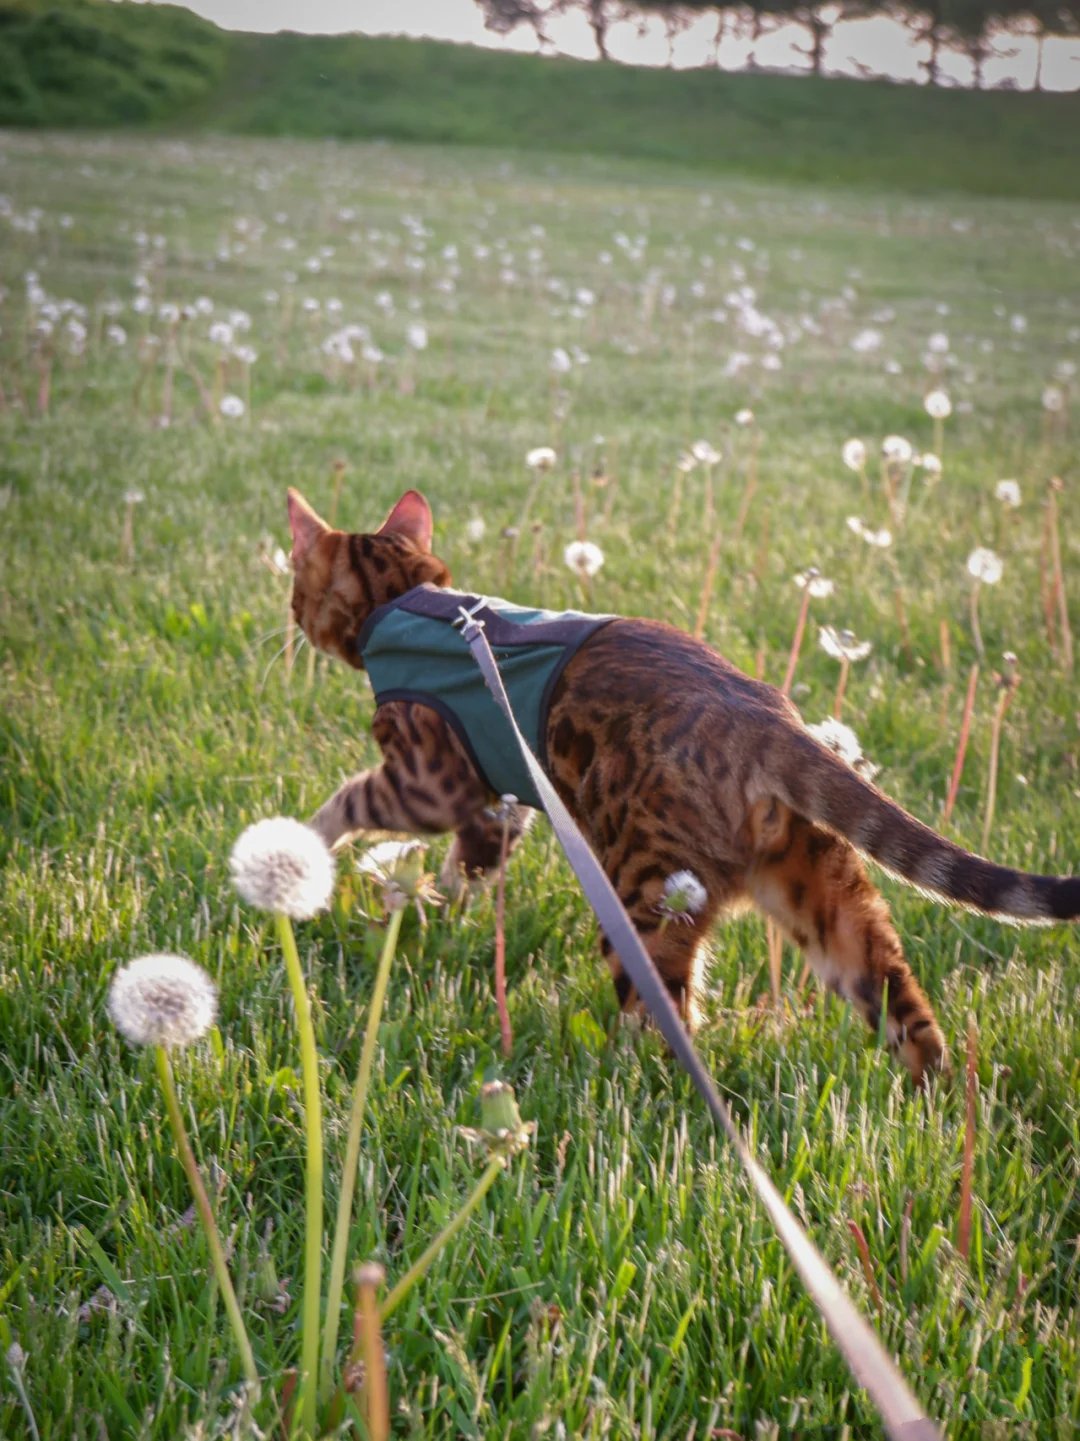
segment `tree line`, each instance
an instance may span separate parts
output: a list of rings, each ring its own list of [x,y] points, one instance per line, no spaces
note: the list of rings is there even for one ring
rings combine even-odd
[[[916,40],[927,45],[922,66],[927,84],[938,85],[942,80],[941,58],[946,49],[964,53],[972,63],[975,88],[983,87],[985,65],[999,36],[1027,35],[1036,41],[1035,89],[1042,89],[1044,46],[1050,36],[1080,36],[1080,0],[478,0],[487,29],[505,35],[523,25],[533,30],[542,49],[554,48],[548,29],[554,19],[571,12],[583,14],[592,31],[599,59],[611,60],[608,39],[613,24],[632,19],[643,25],[654,16],[663,21],[671,64],[676,40],[683,31],[707,14],[715,18],[712,64],[719,65],[720,45],[733,32],[750,40],[748,68],[753,68],[759,39],[780,26],[793,23],[805,30],[807,39],[802,51],[813,74],[823,73],[825,49],[834,28],[841,21],[885,16],[903,24]]]

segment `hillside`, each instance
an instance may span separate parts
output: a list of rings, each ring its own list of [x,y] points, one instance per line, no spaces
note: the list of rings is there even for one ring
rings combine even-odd
[[[950,189],[978,194],[1056,199],[1080,199],[1080,94],[977,93],[812,77],[663,71],[504,54],[431,42],[353,37],[259,36],[224,32],[175,6],[117,4],[102,0],[0,0],[0,124],[11,126],[200,128],[245,134],[370,138],[595,153],[764,178],[902,189],[916,193]]]

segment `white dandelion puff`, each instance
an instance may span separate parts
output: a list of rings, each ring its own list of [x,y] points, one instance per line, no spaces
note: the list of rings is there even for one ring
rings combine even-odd
[[[867,456],[866,446],[863,441],[857,438],[851,438],[844,443],[841,453],[843,463],[849,469],[855,472],[861,471],[865,467]]]
[[[1014,479],[1001,479],[995,486],[995,498],[1005,507],[1011,509],[1019,508],[1021,502],[1021,492],[1018,482]]]
[[[593,542],[585,541],[574,541],[567,545],[564,551],[564,563],[580,577],[590,578],[596,574],[604,564],[604,556],[600,547]]]
[[[486,531],[486,523],[482,517],[473,517],[466,523],[465,530],[466,538],[473,543],[479,543],[483,538]]]
[[[107,1003],[108,1014],[125,1039],[133,1046],[185,1047],[204,1036],[214,1021],[217,1005],[216,987],[208,974],[194,962],[182,956],[163,954],[152,954],[135,959],[116,972],[111,983]]]
[[[835,583],[821,574],[817,567],[811,566],[804,571],[796,574],[794,580],[797,586],[801,589],[807,590],[810,596],[818,599],[827,597],[833,594],[835,587]]]
[[[752,409],[748,408],[742,408],[736,412],[734,418],[735,424],[741,427],[748,427],[753,425],[755,421],[755,415]]]
[[[407,342],[410,347],[418,352],[426,349],[429,342],[428,332],[426,326],[418,321],[408,325],[406,336]]]
[[[1050,414],[1056,414],[1062,412],[1065,406],[1065,393],[1058,385],[1048,385],[1043,390],[1041,400],[1043,409]]]
[[[924,400],[924,406],[928,415],[935,420],[942,420],[948,418],[951,414],[953,409],[951,399],[945,391],[940,389],[935,389],[927,394]]]
[[[869,641],[858,642],[854,632],[849,629],[840,629],[830,626],[822,626],[819,630],[819,642],[823,650],[833,658],[850,663],[856,663],[866,658],[871,653],[872,645]]]
[[[807,728],[808,732],[823,745],[835,754],[866,780],[872,780],[880,768],[866,757],[856,734],[848,725],[834,718],[829,718]]]
[[[238,396],[234,394],[225,394],[219,404],[220,413],[227,419],[241,419],[245,413],[246,407],[244,401]]]
[[[661,896],[656,909],[665,915],[688,921],[702,910],[708,899],[707,889],[698,877],[691,870],[681,870],[666,878]]]
[[[544,472],[553,468],[557,462],[557,455],[553,447],[541,446],[529,450],[526,455],[526,465],[530,470]]]
[[[978,546],[969,554],[967,561],[967,572],[977,581],[983,584],[994,585],[1001,580],[1003,573],[1003,560],[989,547]]]
[[[549,365],[554,374],[566,374],[571,371],[573,363],[568,352],[563,347],[556,347],[551,353]]]
[[[310,918],[328,905],[334,882],[334,864],[332,856],[321,838],[311,827],[289,817],[274,817],[257,822],[246,829],[235,843],[230,858],[230,867],[234,883],[242,898],[255,907],[301,920]]]
[[[695,460],[702,465],[709,466],[717,464],[721,459],[720,453],[707,440],[697,440],[691,447],[691,452]]]
[[[889,435],[882,441],[882,454],[885,460],[897,464],[907,464],[912,460],[914,453],[911,443],[904,437],[897,435]]]

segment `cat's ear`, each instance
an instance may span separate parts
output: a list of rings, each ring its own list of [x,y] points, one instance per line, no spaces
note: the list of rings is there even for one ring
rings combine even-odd
[[[290,487],[287,492],[289,520],[293,543],[292,550],[292,559],[294,566],[300,564],[308,554],[318,538],[329,531],[330,527],[322,520],[298,491]]]
[[[408,490],[395,505],[379,530],[379,534],[391,533],[402,534],[412,541],[422,551],[431,552],[433,521],[430,507],[425,497],[417,490]]]

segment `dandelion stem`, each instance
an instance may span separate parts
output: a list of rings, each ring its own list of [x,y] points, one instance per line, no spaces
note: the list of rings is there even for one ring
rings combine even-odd
[[[259,1379],[252,1351],[230,1276],[224,1251],[210,1202],[184,1124],[167,1049],[163,1046],[155,1046],[155,1062],[180,1160],[188,1179],[204,1228],[216,1279],[240,1355],[246,1379],[254,1387],[258,1387]]]
[[[509,848],[509,816],[505,815],[503,821],[499,866],[496,885],[495,949],[495,991],[500,1030],[502,1055],[508,1059],[513,1052],[513,1034],[507,1004],[505,958],[505,905],[506,873]]]
[[[751,446],[747,466],[747,477],[734,532],[736,542],[741,538],[748,517],[751,504],[757,489],[758,479],[758,456],[760,441],[760,433],[755,427],[751,440]]]
[[[1066,668],[1071,674],[1074,662],[1074,650],[1063,578],[1056,489],[1052,482],[1048,503],[1050,530],[1050,542],[1054,576],[1053,583],[1053,594],[1056,599],[1060,623],[1063,653]]]
[[[805,629],[811,598],[809,584],[803,590],[798,618],[789,656],[787,669],[781,689],[783,696],[789,696],[791,689]]]
[[[671,502],[667,522],[669,539],[673,540],[676,534],[681,504],[684,479],[683,471],[677,467],[671,495]]]
[[[781,992],[783,941],[783,935],[777,923],[770,918],[766,923],[770,986],[774,1008],[779,1012],[781,1005]]]
[[[413,1286],[424,1274],[442,1248],[456,1235],[472,1214],[504,1168],[504,1159],[496,1155],[489,1163],[472,1193],[460,1210],[444,1228],[392,1289],[386,1298],[380,1310],[381,1321],[385,1322],[404,1299]]]
[[[972,1215],[972,1197],[976,1118],[977,1077],[976,1062],[976,1043],[977,1035],[974,1017],[970,1016],[968,1028],[966,1058],[966,1107],[961,1186],[957,1234],[957,1252],[966,1263],[969,1257]]]
[[[979,621],[979,600],[980,584],[977,579],[972,588],[970,610],[973,635],[977,655],[981,663],[985,658],[985,651]]]
[[[865,1278],[875,1306],[880,1316],[883,1310],[881,1294],[874,1275],[870,1253],[864,1232],[857,1222],[849,1219],[848,1226],[856,1244]]]
[[[721,534],[717,532],[711,545],[701,591],[693,638],[699,640],[703,639],[710,601],[718,565],[721,543]]]
[[[386,1441],[390,1433],[388,1388],[375,1277],[381,1274],[381,1267],[362,1267],[358,1274],[357,1310],[360,1322],[364,1364],[367,1431],[369,1441]]]
[[[316,1436],[316,1405],[317,1401],[323,1212],[323,1148],[318,1058],[309,998],[289,916],[277,912],[275,918],[293,1001],[300,1043],[307,1147],[305,1186],[306,1198],[305,1273],[302,1322],[301,1371],[300,1375],[301,1411],[304,1430],[311,1437]]]
[[[942,818],[943,823],[948,823],[951,817],[957,794],[964,763],[972,716],[979,673],[979,667],[977,663],[972,668],[969,679],[954,765]]]
[[[379,1024],[387,990],[389,976],[405,909],[400,906],[391,913],[384,940],[369,1007],[364,1039],[354,1090],[333,1241],[323,1333],[321,1390],[325,1397],[332,1384],[345,1271],[349,1228],[356,1182],[360,1142]]]
[[[841,719],[842,708],[850,667],[850,663],[846,656],[842,656],[840,662],[840,672],[837,689],[834,701],[833,712],[834,719]]]
[[[981,843],[982,853],[986,853],[993,822],[995,810],[1001,734],[1004,716],[1011,702],[1016,686],[1016,677],[1001,686],[992,722],[991,743],[985,812]]]

